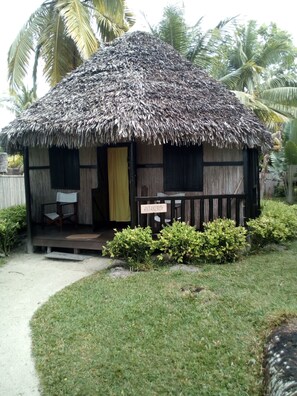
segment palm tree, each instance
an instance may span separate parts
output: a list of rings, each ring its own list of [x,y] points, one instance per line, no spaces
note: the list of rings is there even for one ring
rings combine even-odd
[[[10,94],[0,97],[0,106],[5,108],[17,116],[24,110],[26,109],[33,103],[37,100],[36,92],[34,88],[29,89],[22,84],[17,91],[11,91]]]
[[[58,82],[69,72],[75,68],[84,60],[91,56],[103,43],[111,40],[127,31],[134,22],[133,16],[126,6],[126,0],[44,0],[40,7],[32,14],[11,45],[8,56],[9,82],[12,89],[20,87],[27,73],[34,54],[33,74],[34,88],[36,88],[36,80],[38,61],[42,60],[44,64],[44,75],[47,82],[52,86]]]
[[[236,16],[222,21],[213,29],[203,32],[201,28],[201,17],[193,28],[186,25],[182,9],[170,6],[164,10],[163,18],[156,28],[151,28],[152,32],[171,45],[190,61],[207,70],[210,75],[219,80],[235,93],[239,100],[248,107],[273,131],[278,130],[280,125],[297,116],[297,74],[295,62],[297,53],[287,32],[280,31],[275,24],[258,28],[255,21],[250,21],[244,26],[237,26],[236,21]]]
[[[273,24],[268,27],[257,28],[256,21],[249,21],[246,26],[236,28],[233,37],[223,43],[212,66],[212,74],[233,91],[242,103],[253,110],[256,115],[272,130],[278,129],[280,124],[284,123],[293,118],[297,117],[297,77],[294,65],[294,61],[297,53],[288,34],[281,31]],[[221,70],[218,64],[222,64]]]
[[[162,20],[156,27],[153,27],[149,24],[152,34],[158,37],[165,42],[169,44],[185,57],[185,58],[201,67],[206,68],[211,60],[210,53],[215,52],[215,48],[222,31],[225,31],[228,24],[234,21],[236,17],[228,18],[219,22],[215,27],[204,32],[202,30],[201,24],[203,20],[203,17],[199,18],[195,25],[191,27],[186,24],[184,16],[184,10],[176,6],[170,5],[164,9]]]

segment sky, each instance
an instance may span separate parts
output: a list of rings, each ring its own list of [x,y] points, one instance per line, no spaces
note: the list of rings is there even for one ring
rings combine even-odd
[[[296,17],[297,5],[296,0],[282,0],[281,3],[269,0],[251,0],[247,1],[233,0],[208,0],[204,1],[192,0],[126,0],[128,7],[133,11],[136,18],[136,24],[133,30],[148,30],[147,19],[152,26],[157,25],[161,19],[164,7],[170,4],[184,6],[186,20],[189,25],[194,24],[203,16],[203,21],[202,26],[206,29],[214,27],[219,21],[229,17],[238,16],[238,20],[244,22],[251,19],[257,20],[259,24],[274,22],[282,29],[288,31],[292,36],[295,44],[297,47],[297,32]],[[18,33],[33,11],[42,4],[43,0],[17,0],[2,2],[0,6],[0,93],[1,97],[7,90],[8,86],[7,81],[7,55],[10,45]],[[4,127],[7,123],[13,119],[15,116],[0,107],[0,128]],[[39,92],[39,97],[46,93],[46,89],[44,85]]]

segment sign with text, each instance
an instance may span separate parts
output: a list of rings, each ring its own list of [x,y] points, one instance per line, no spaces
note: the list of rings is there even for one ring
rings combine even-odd
[[[167,204],[163,203],[165,204],[145,204],[141,205],[141,214],[159,213],[166,213],[167,211]]]

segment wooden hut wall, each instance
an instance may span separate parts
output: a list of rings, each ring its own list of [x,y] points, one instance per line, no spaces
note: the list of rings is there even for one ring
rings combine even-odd
[[[220,149],[204,143],[203,148],[203,191],[187,192],[185,196],[202,195],[244,194],[243,166],[243,153],[241,149]],[[139,143],[137,146],[137,196],[155,196],[159,192],[164,192],[163,173],[163,148],[161,144],[156,146]],[[195,200],[195,223],[200,225],[200,202]],[[209,210],[208,203],[206,200],[204,210],[204,220],[209,221]],[[214,199],[213,206],[213,212],[214,218],[218,216],[218,201]],[[185,211],[186,220],[190,220],[190,205],[187,201]],[[227,216],[227,212],[226,201],[223,204],[223,216]],[[232,217],[235,218],[235,200],[232,204]],[[240,216],[243,223],[243,203],[240,208]],[[168,192],[168,194],[173,194],[178,192]]]
[[[221,149],[205,144],[203,148],[204,176],[204,185],[203,192],[205,195],[218,194],[244,194],[243,167],[243,152],[239,149]]]
[[[137,158],[137,196],[156,196],[158,192],[163,192],[163,145],[149,145],[142,143],[138,143],[136,148]]]
[[[92,189],[98,188],[97,167],[97,152],[95,147],[93,148],[81,148],[79,152],[80,160],[80,181],[79,204],[79,224],[92,224]]]
[[[203,148],[203,192],[200,191],[188,193],[185,195],[191,195],[240,194],[244,193],[243,172],[243,154],[241,149],[220,149],[204,143]],[[153,196],[160,192],[164,192],[163,181],[163,150],[162,145],[148,145],[140,143],[137,146],[137,196]]]
[[[239,149],[221,149],[205,144],[204,147],[204,169],[203,173],[204,183],[203,195],[209,195],[244,194],[243,151]],[[204,221],[209,221],[209,210],[208,201],[205,202],[204,217]],[[213,216],[214,218],[218,217],[218,201],[214,199],[213,206]],[[232,200],[231,205],[231,216],[235,221],[236,205],[235,200]],[[243,224],[244,218],[244,207],[243,202],[240,206],[240,214],[241,224]],[[223,204],[223,217],[227,217],[227,203],[226,200]]]
[[[29,167],[32,213],[32,221],[37,223],[41,222],[41,204],[48,202],[55,202],[58,189],[51,189],[50,173],[48,148],[29,148]],[[97,187],[97,163],[96,148],[83,148],[79,150],[80,166],[80,187],[78,199],[79,223],[82,224],[92,224],[92,207],[91,190]],[[66,192],[72,192],[68,190],[63,190]]]

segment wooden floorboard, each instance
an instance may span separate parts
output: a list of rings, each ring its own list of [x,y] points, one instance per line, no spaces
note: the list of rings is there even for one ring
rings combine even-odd
[[[46,227],[43,229],[40,227],[34,227],[32,242],[34,247],[59,248],[78,250],[90,250],[101,251],[106,242],[113,238],[114,233],[112,229],[94,231],[90,228],[85,227],[71,228],[66,228],[60,231],[58,228]]]

